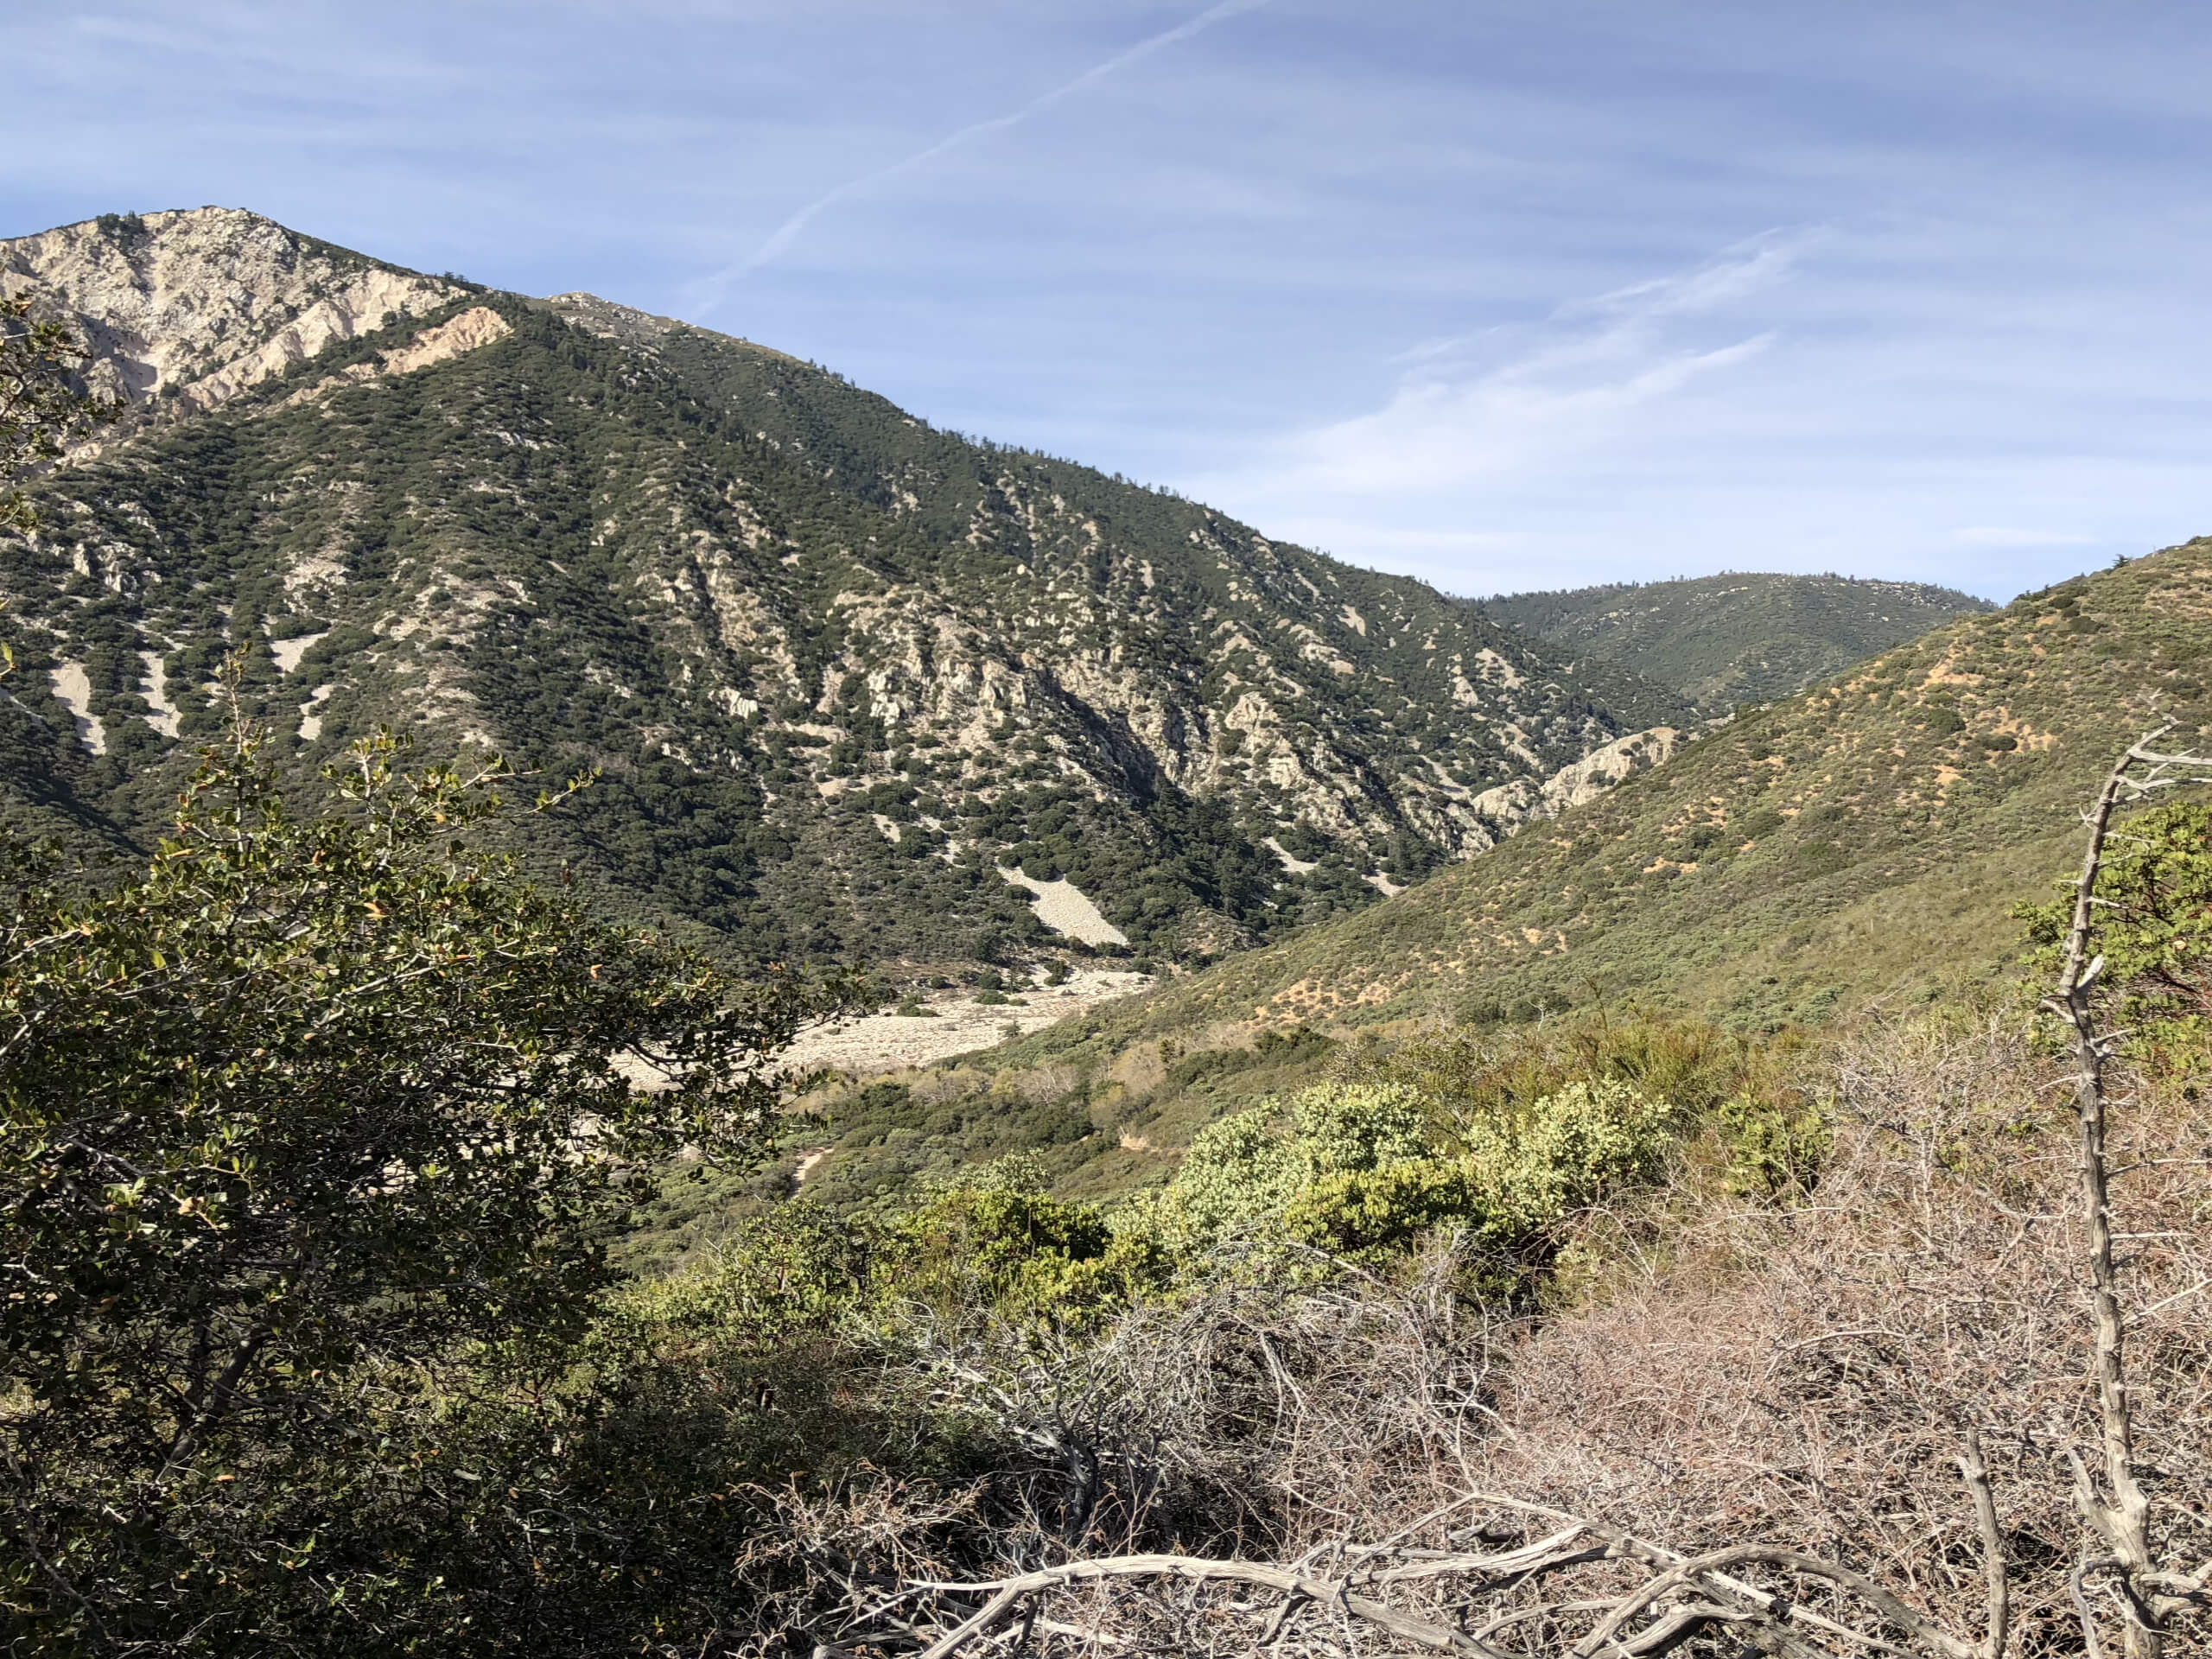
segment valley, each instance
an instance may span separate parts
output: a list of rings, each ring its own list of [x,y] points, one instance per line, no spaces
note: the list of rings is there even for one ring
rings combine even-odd
[[[647,922],[739,963],[797,957],[866,966],[906,1008],[805,1039],[799,1054],[855,1077],[901,1075],[942,1062],[1089,1079],[1104,1160],[1083,1181],[1137,1179],[1243,1087],[1233,1065],[1187,1096],[1141,1078],[1268,1030],[1386,1034],[1444,1021],[1509,1027],[1573,1007],[1648,1004],[1764,1029],[2002,981],[2013,950],[2005,913],[2051,867],[2072,793],[2127,721],[2200,700],[2202,553],[2196,543],[1994,610],[1965,594],[1913,584],[1748,574],[1465,602],[1287,546],[1196,505],[1056,460],[944,434],[811,364],[580,293],[538,301],[400,270],[227,209],[105,219],[0,245],[0,275],[82,331],[93,353],[83,379],[125,413],[35,486],[47,529],[0,547],[17,683],[0,710],[6,810],[100,868],[148,843],[199,747],[237,709],[270,725],[294,787],[379,726],[405,732],[419,752],[518,766],[524,795],[585,775],[590,785],[510,826],[511,849],[611,916]]]
[[[2204,1150],[2212,1135],[2212,538],[2195,539],[1993,604],[1924,584],[1751,573],[1468,601],[1289,544],[1176,493],[935,428],[814,363],[580,292],[539,298],[401,269],[228,208],[102,217],[0,244],[0,485],[22,490],[0,531],[0,1631],[22,1652],[766,1659],[1126,1653],[2005,1659],[2102,1650],[2163,1659],[2212,1603]]]
[[[2018,907],[2065,871],[2080,803],[2129,739],[2169,719],[2186,735],[2212,727],[2204,665],[2212,657],[2212,543],[2191,542],[1943,626],[1805,693],[1747,712],[1651,768],[1372,911],[1225,963],[1006,1050],[1004,1065],[1074,1068],[1103,1079],[1141,1072],[1149,1053],[1249,1046],[1258,1033],[1311,1027],[1345,1041],[1388,1042],[1440,1025],[1510,1033],[1576,1010],[1694,1014],[1753,1032],[1825,1026],[1889,1010],[2001,999],[2021,973]],[[1185,1090],[1154,1084],[1110,1090],[1115,1124],[1171,1151],[1239,1096],[1236,1089]],[[1147,1178],[1103,1131],[1084,1181]]]

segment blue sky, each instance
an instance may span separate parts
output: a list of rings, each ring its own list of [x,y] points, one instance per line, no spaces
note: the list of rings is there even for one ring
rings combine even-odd
[[[1178,487],[1282,537],[1467,594],[1740,569],[1823,569],[1945,582],[1996,597],[2212,529],[2212,16],[2189,4],[1770,0],[837,0],[328,5],[97,1],[0,13],[0,236],[117,211],[224,202],[401,263],[539,294],[582,289],[744,335],[825,363],[935,422]]]

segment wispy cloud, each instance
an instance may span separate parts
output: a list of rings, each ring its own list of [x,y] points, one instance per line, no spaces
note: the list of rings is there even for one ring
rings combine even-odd
[[[1473,478],[1497,479],[1610,440],[1637,415],[1703,378],[1722,373],[1764,353],[1777,337],[1772,331],[1715,329],[1731,308],[1784,278],[1818,238],[1818,232],[1776,232],[1733,246],[1697,268],[1561,304],[1540,324],[1431,342],[1399,359],[1404,369],[1387,404],[1369,414],[1295,435],[1285,442],[1274,464],[1308,491],[1349,496],[1456,491]]]
[[[750,256],[701,280],[695,287],[695,307],[703,314],[719,303],[735,283],[779,257],[794,245],[815,219],[834,207],[893,178],[916,171],[948,153],[987,137],[1011,129],[1163,48],[1188,39],[1220,22],[1267,6],[1270,0],[1223,0],[1182,23],[1145,38],[1010,111],[969,124],[918,151],[836,185],[787,217]]]
[[[1174,484],[1277,535],[1473,593],[1728,567],[1922,575],[2002,596],[2206,527],[2212,334],[2201,327],[2212,215],[2199,207],[2212,134],[2198,107],[2212,48],[2191,7],[2138,7],[2128,31],[2099,28],[2092,8],[1879,0],[1843,9],[1607,0],[1560,8],[1440,0],[1058,0],[1028,6],[945,0],[388,0],[366,33],[346,9],[267,0],[99,0],[92,7],[0,5],[0,235],[122,210],[229,201],[400,263],[545,294],[586,287],[651,309],[715,321],[839,368],[934,421]]]

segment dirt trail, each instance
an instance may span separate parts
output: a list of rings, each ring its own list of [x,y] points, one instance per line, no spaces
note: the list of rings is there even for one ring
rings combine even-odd
[[[801,1066],[827,1065],[852,1073],[878,1072],[924,1065],[954,1055],[990,1047],[1007,1039],[1006,1027],[1012,1024],[1024,1035],[1154,983],[1148,976],[1123,970],[1084,969],[1062,987],[1027,986],[1011,990],[1019,1005],[979,1006],[971,989],[927,993],[921,1001],[935,1017],[878,1013],[836,1029],[806,1033],[786,1055],[787,1063]]]

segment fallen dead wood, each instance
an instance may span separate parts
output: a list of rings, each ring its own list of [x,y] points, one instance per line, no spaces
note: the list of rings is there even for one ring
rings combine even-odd
[[[1993,1649],[1952,1631],[1860,1573],[1801,1552],[1761,1544],[1740,1545],[1686,1558],[1575,1517],[1566,1529],[1529,1545],[1490,1555],[1446,1554],[1427,1550],[1373,1549],[1371,1564],[1336,1580],[1274,1563],[1167,1554],[1142,1554],[1076,1561],[1004,1579],[969,1582],[916,1580],[910,1590],[989,1599],[926,1649],[921,1659],[948,1659],[1056,1590],[1109,1580],[1156,1580],[1249,1585],[1281,1595],[1261,1643],[1274,1642],[1288,1614],[1302,1604],[1319,1612],[1354,1619],[1426,1649],[1495,1659],[1520,1659],[1485,1638],[1517,1624],[1587,1621],[1588,1629],[1562,1649],[1573,1659],[1609,1659],[1665,1652],[1707,1626],[1726,1626],[1759,1651],[1801,1656],[1822,1651],[1806,1639],[1805,1625],[1869,1651],[1931,1654],[1941,1659],[1986,1659]],[[1653,1571],[1625,1595],[1547,1601],[1513,1609],[1473,1630],[1395,1608],[1353,1590],[1463,1576],[1491,1585],[1517,1584],[1599,1560],[1631,1560]],[[1758,1567],[1825,1584],[1872,1611],[1871,1630],[1801,1607],[1791,1595],[1745,1582],[1734,1569]],[[1038,1619],[1031,1628],[1081,1632],[1094,1641],[1104,1633]],[[1912,1646],[1900,1647],[1877,1631],[1891,1630]],[[1582,1541],[1609,1534],[1593,1548]],[[1395,1554],[1427,1559],[1383,1561]]]
[[[922,1659],[947,1659],[969,1641],[989,1631],[1012,1615],[1023,1599],[1069,1584],[1107,1579],[1172,1578],[1192,1582],[1221,1581],[1249,1584],[1343,1611],[1391,1634],[1437,1650],[1483,1656],[1483,1659],[1506,1659],[1503,1656],[1458,1630],[1408,1614],[1368,1599],[1351,1595],[1345,1586],[1264,1563],[1167,1554],[1144,1554],[1076,1562],[1002,1580],[971,1584],[935,1583],[916,1585],[916,1588],[968,1594],[995,1592],[982,1609],[926,1650]]]

